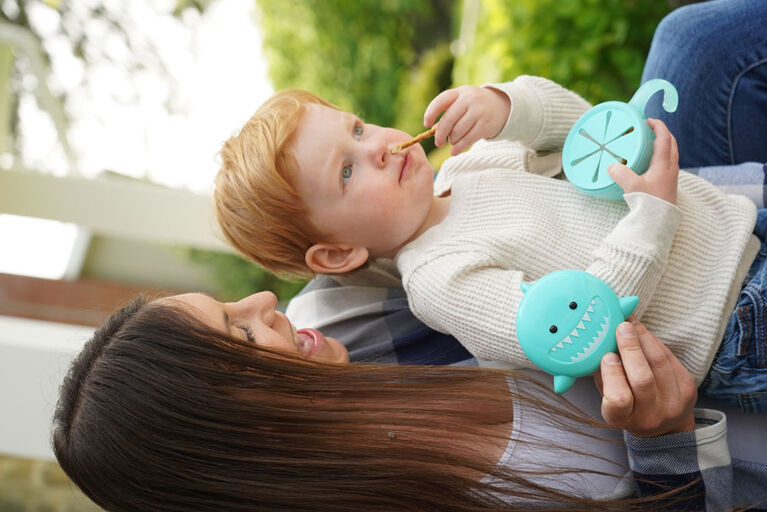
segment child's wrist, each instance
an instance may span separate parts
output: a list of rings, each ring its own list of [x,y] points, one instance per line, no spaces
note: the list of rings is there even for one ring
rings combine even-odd
[[[493,98],[492,102],[493,106],[493,118],[492,127],[489,131],[488,139],[492,139],[498,136],[502,131],[508,119],[511,108],[511,100],[508,95],[504,92],[491,86],[486,86],[482,88],[489,91]]]

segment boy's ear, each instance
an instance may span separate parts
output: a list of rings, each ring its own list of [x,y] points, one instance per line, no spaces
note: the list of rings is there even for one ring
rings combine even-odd
[[[307,251],[305,255],[305,261],[307,265],[313,272],[323,274],[337,274],[349,272],[358,268],[367,262],[369,254],[367,249],[360,247],[352,247],[343,245],[329,244],[322,243],[311,246]]]

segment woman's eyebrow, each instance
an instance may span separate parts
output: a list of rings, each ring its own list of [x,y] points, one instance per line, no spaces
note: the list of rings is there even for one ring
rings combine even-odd
[[[224,308],[223,312],[223,316],[224,324],[226,327],[226,332],[231,335],[231,330],[230,319],[228,314]],[[207,292],[203,291],[199,292],[199,293],[217,302],[218,302],[216,298],[211,294]]]
[[[228,314],[224,309],[223,314],[224,324],[226,327],[226,332],[230,334],[231,334],[231,330],[230,319]]]

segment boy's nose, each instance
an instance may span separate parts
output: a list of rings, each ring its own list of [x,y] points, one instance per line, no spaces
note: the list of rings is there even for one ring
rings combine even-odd
[[[383,168],[386,164],[387,155],[389,154],[387,141],[383,138],[378,138],[374,140],[371,140],[368,149],[369,156],[376,167]]]

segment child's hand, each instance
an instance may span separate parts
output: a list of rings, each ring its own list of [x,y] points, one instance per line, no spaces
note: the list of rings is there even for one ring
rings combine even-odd
[[[653,154],[647,171],[640,176],[636,174],[627,166],[619,164],[613,164],[607,170],[612,179],[627,193],[632,192],[645,192],[676,205],[677,195],[677,187],[679,168],[678,162],[679,158],[677,143],[675,138],[662,121],[655,119],[648,119],[648,123],[655,133],[656,137],[653,146]]]
[[[638,321],[634,319],[634,324],[626,322],[619,325],[616,335],[620,357],[614,353],[608,353],[602,359],[600,371],[594,375],[596,384],[603,397],[601,407],[602,416],[609,425],[624,429],[639,437],[650,437],[696,429],[693,411],[697,396],[697,391],[694,378],[673,353]],[[623,327],[629,327],[628,332],[623,331]]]
[[[426,109],[424,116],[424,126],[428,127],[432,126],[441,112],[446,111],[439,122],[435,137],[435,145],[440,148],[447,140],[452,144],[451,155],[456,155],[467,149],[476,141],[483,138],[487,139],[495,137],[503,128],[506,123],[510,109],[510,100],[503,92],[490,88],[470,86],[463,86],[444,91],[434,98]]]

